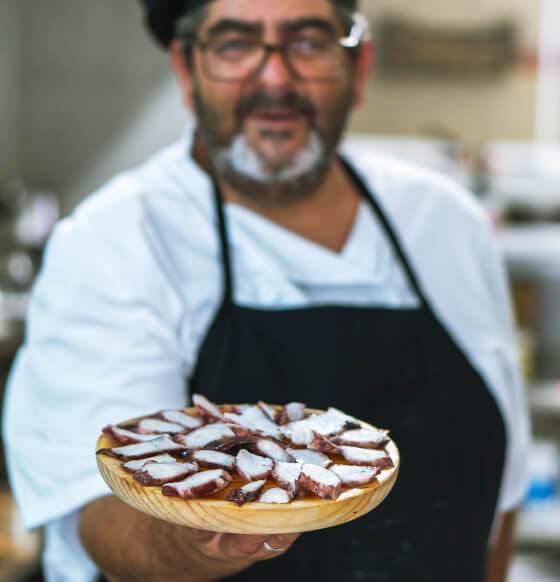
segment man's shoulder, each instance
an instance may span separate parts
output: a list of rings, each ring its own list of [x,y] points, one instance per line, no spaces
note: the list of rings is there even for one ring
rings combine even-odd
[[[209,203],[207,179],[203,173],[190,159],[185,151],[184,142],[179,141],[154,154],[139,166],[122,172],[116,175],[78,204],[73,213],[73,218],[101,227],[112,223],[117,220],[124,226],[142,220],[146,213],[156,208],[176,205],[180,205],[182,211],[188,214],[189,210],[208,209]]]
[[[369,147],[359,140],[355,141],[350,140],[344,144],[342,152],[349,160],[364,182],[386,211],[398,222],[403,221],[422,214],[426,220],[436,221],[442,218],[467,223],[486,224],[487,218],[483,209],[472,193],[459,183],[439,172],[412,162],[381,152],[375,148]]]

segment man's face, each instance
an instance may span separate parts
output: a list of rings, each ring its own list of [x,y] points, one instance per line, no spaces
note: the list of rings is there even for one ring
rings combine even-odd
[[[274,188],[291,192],[304,185],[310,188],[322,179],[330,163],[357,92],[350,56],[345,56],[345,65],[340,76],[334,79],[316,81],[298,78],[289,68],[279,52],[272,52],[262,70],[250,78],[226,82],[210,77],[204,59],[208,57],[200,47],[194,47],[192,69],[188,78],[193,107],[197,118],[199,134],[211,163],[232,185],[248,195],[263,196],[263,190]],[[217,0],[209,5],[209,14],[199,32],[201,42],[224,38],[239,41],[257,39],[272,45],[314,37],[323,38],[326,30],[331,30],[334,38],[344,35],[330,0],[281,0],[275,3],[268,0]]]

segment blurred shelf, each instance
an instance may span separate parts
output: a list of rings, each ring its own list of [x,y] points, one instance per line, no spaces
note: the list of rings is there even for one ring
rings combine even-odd
[[[558,280],[560,279],[560,225],[542,223],[533,225],[513,226],[507,226],[497,232],[498,245],[502,252],[510,273],[518,276],[544,278]]]
[[[514,554],[508,577],[506,582],[558,582],[560,579],[560,550],[553,550],[547,549],[543,550],[518,551]]]
[[[558,503],[536,508],[526,507],[521,510],[518,517],[515,539],[516,543],[521,546],[543,547],[560,548],[560,502],[556,502]]]
[[[528,391],[528,398],[532,414],[537,414],[541,416],[556,417],[560,420],[560,380],[550,380],[546,381],[538,381],[531,385]]]
[[[33,563],[7,560],[2,560],[0,563],[0,582],[17,582],[25,580],[33,573],[36,572],[39,566],[39,560]]]
[[[21,522],[20,516],[10,491],[3,486],[0,490],[0,582],[16,582],[23,579],[37,569],[39,565],[42,546],[42,537],[40,532],[36,531],[30,532],[25,530]]]

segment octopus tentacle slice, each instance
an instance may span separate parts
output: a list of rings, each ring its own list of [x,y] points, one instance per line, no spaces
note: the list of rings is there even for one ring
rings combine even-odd
[[[214,450],[234,455],[242,448],[249,448],[254,445],[256,440],[255,437],[241,436],[235,435],[235,436],[212,442],[204,446],[205,450]]]
[[[170,422],[175,423],[182,425],[186,429],[194,429],[199,427],[203,424],[200,418],[192,416],[183,412],[179,410],[162,410],[155,414],[154,416]]]
[[[166,453],[167,454],[163,454],[141,459],[137,460],[129,461],[122,464],[122,468],[128,472],[133,473],[140,469],[144,465],[149,462],[171,463],[175,461],[175,458],[170,455]]]
[[[301,463],[297,463],[277,461],[274,465],[272,473],[272,478],[279,487],[288,491],[295,497],[299,494],[300,490],[299,482],[298,481],[301,471],[303,465]]]
[[[266,403],[262,401],[259,401],[258,404],[259,407],[264,413],[271,421],[276,423],[276,419],[278,414],[278,411],[273,407]]]
[[[193,394],[192,399],[195,406],[202,421],[209,423],[223,420],[223,414],[216,405],[208,400],[207,398],[200,394]]]
[[[251,482],[239,488],[232,489],[227,496],[227,500],[232,501],[240,507],[246,503],[254,501],[258,498],[259,494],[266,483],[266,479]]]
[[[131,444],[113,448],[103,448],[98,450],[96,454],[103,454],[115,457],[122,460],[126,461],[144,458],[160,453],[180,452],[185,448],[174,441],[168,435],[164,435],[145,442]]]
[[[255,453],[279,461],[289,462],[293,461],[293,458],[281,444],[269,439],[259,438],[255,440],[254,444],[250,445],[250,450]]]
[[[232,413],[224,413],[224,421],[230,425],[239,434],[244,434],[258,436],[270,436],[276,438],[282,438],[282,431],[274,422],[269,419],[261,409],[256,406],[249,406],[243,410],[240,414]]]
[[[309,445],[313,438],[313,433],[325,436],[335,435],[343,431],[361,427],[362,426],[358,420],[350,416],[335,408],[329,408],[327,412],[313,415],[302,420],[289,424],[289,430],[286,431],[287,435],[294,444],[301,445]]]
[[[170,496],[177,496],[186,499],[192,499],[214,494],[228,486],[232,479],[229,473],[221,469],[216,469],[207,471],[196,473],[179,482],[164,484],[162,488],[163,495]]]
[[[290,402],[282,407],[277,415],[276,420],[277,424],[281,425],[285,425],[289,423],[296,422],[304,419],[305,415],[305,410],[306,406],[304,403],[296,402]]]
[[[175,436],[175,440],[179,443],[190,449],[201,449],[212,443],[218,442],[228,438],[234,438],[235,434],[226,424],[219,422],[205,425],[187,434],[180,434]]]
[[[288,491],[281,488],[277,487],[275,488],[271,488],[265,491],[260,497],[258,501],[261,503],[286,504],[291,502],[293,498],[292,494]]]
[[[349,462],[356,465],[377,467],[380,468],[390,468],[394,467],[393,459],[384,451],[372,449],[365,449],[357,447],[342,446],[340,448],[342,456]]]
[[[235,466],[235,457],[229,454],[217,451],[209,450],[198,450],[194,451],[190,451],[181,457],[193,461],[202,467],[214,469],[234,470]]]
[[[310,449],[328,454],[341,454],[341,448],[333,443],[329,438],[320,434],[313,430],[313,436],[311,442],[307,445]]]
[[[375,449],[380,449],[386,446],[390,440],[388,436],[388,430],[378,430],[356,429],[354,430],[345,431],[331,438],[331,442],[336,445],[344,445]]]
[[[288,448],[287,451],[297,462],[309,464],[315,464],[326,468],[332,464],[332,460],[326,455],[320,452],[308,449],[300,449]]]
[[[181,480],[197,472],[199,467],[196,463],[181,463],[177,461],[166,463],[162,463],[150,461],[134,473],[133,478],[142,485],[147,486],[162,485],[171,482]]]
[[[248,481],[254,481],[268,478],[272,471],[273,467],[273,460],[269,458],[256,455],[242,448],[237,455],[235,464],[237,473],[243,478]]]
[[[103,433],[114,438],[124,445],[141,442],[144,442],[152,440],[157,437],[157,435],[151,434],[140,434],[124,428],[122,428],[116,425],[106,425],[102,431]]]
[[[183,432],[185,427],[181,424],[173,423],[155,418],[144,418],[144,419],[126,426],[125,428],[141,434],[149,435],[152,434],[171,434]]]
[[[344,487],[359,487],[373,482],[380,470],[378,467],[372,467],[348,465],[340,465],[332,465],[329,470],[336,474]]]
[[[341,492],[342,483],[339,477],[328,469],[316,465],[304,464],[301,469],[301,472],[298,478],[298,482],[301,488],[325,499],[337,499]]]

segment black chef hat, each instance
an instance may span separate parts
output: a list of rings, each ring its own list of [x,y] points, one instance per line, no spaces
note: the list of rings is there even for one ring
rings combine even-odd
[[[177,21],[185,14],[189,11],[193,10],[211,2],[213,0],[141,0],[146,10],[146,22],[148,27],[159,42],[163,47],[167,48],[174,37]],[[357,7],[357,0],[333,0],[338,4],[355,11]]]
[[[141,0],[146,10],[145,18],[148,27],[162,46],[168,47],[175,34],[175,29],[178,19],[189,11],[193,10],[209,3],[212,0]]]

